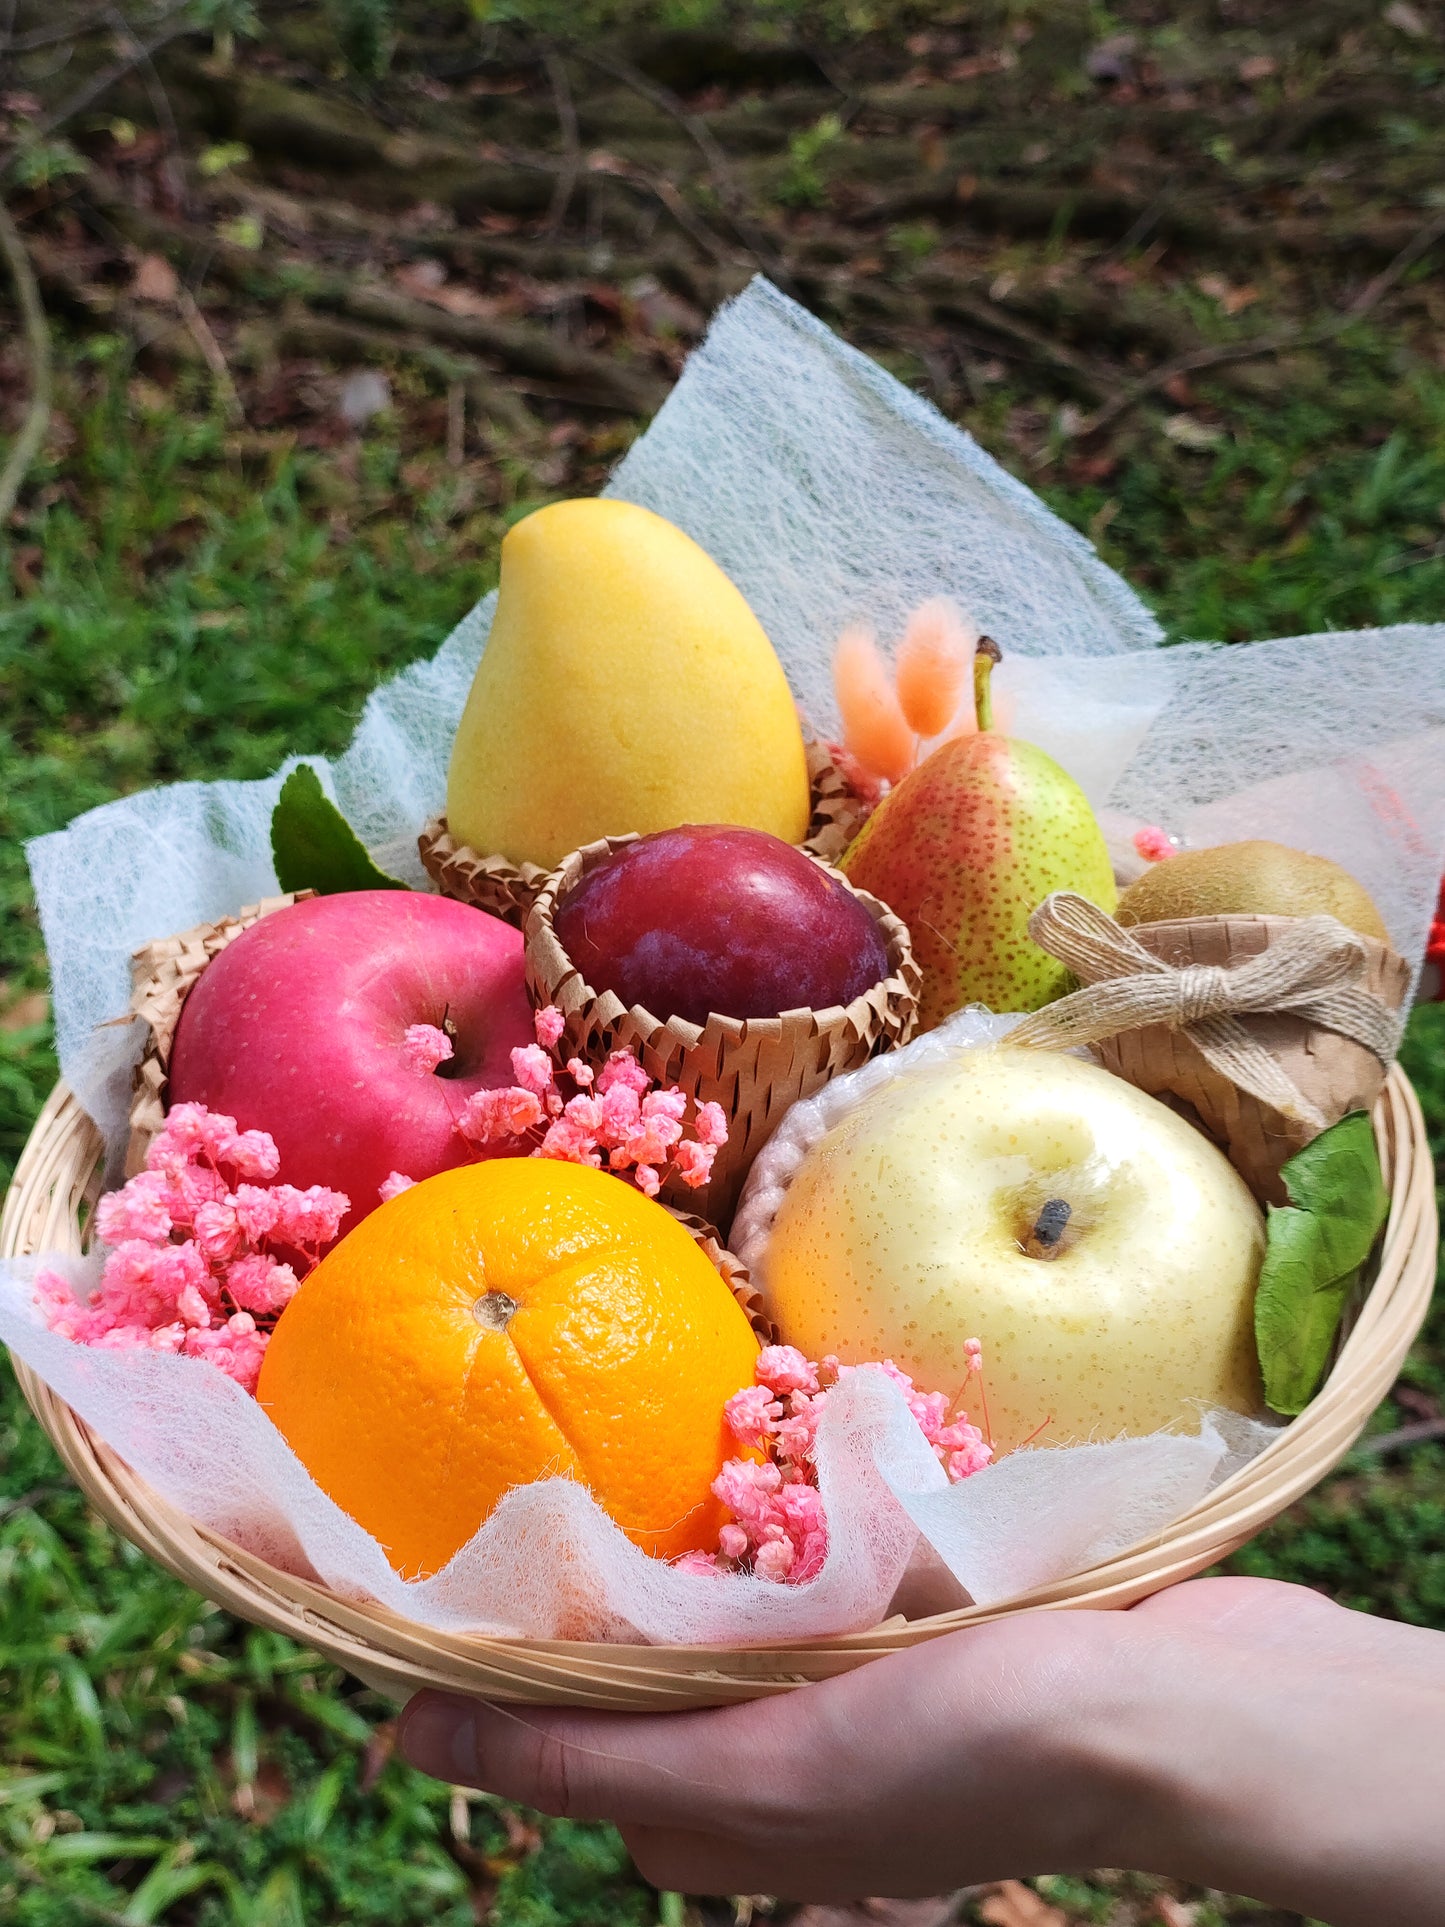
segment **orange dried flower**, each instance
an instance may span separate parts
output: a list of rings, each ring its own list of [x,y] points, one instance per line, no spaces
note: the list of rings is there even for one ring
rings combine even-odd
[[[861,624],[843,631],[834,655],[835,688],[842,721],[845,747],[867,770],[894,784],[914,766],[917,741],[889,678],[871,630]]]
[[[968,717],[959,715],[972,691],[971,671],[979,631],[964,619],[950,601],[940,598],[923,603],[911,617],[897,655],[896,682],[898,698],[906,719],[919,738],[939,737],[957,719],[962,731],[973,728],[972,701],[967,701]]]

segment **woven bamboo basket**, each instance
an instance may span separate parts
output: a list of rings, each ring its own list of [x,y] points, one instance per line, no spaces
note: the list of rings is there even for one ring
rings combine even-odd
[[[1427,1311],[1435,1275],[1438,1230],[1433,1166],[1417,1100],[1399,1068],[1393,1069],[1373,1113],[1391,1201],[1374,1280],[1326,1383],[1312,1404],[1258,1456],[1160,1534],[1090,1569],[987,1608],[964,1608],[919,1619],[892,1618],[867,1631],[794,1645],[745,1649],[633,1646],[440,1633],[284,1572],[198,1526],[150,1488],[20,1361],[15,1362],[21,1388],[72,1474],[100,1513],[133,1544],[218,1606],[308,1644],[374,1688],[398,1700],[425,1686],[516,1702],[570,1704],[624,1710],[666,1710],[730,1703],[781,1693],[964,1626],[1024,1611],[1123,1607],[1197,1573],[1232,1551],[1316,1483],[1347,1452],[1392,1384]],[[20,1160],[0,1221],[0,1255],[80,1250],[100,1182],[104,1151],[99,1132],[63,1084],[47,1102]]]

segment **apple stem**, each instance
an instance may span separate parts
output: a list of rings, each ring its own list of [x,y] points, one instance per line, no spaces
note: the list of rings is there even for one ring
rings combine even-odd
[[[990,636],[981,635],[976,646],[973,669],[974,690],[977,726],[980,732],[989,732],[993,726],[993,717],[990,682],[992,669],[1002,660],[1002,653],[998,645]]]
[[[1059,1255],[1064,1235],[1072,1215],[1072,1206],[1063,1198],[1050,1198],[1042,1207],[1024,1244],[1025,1255],[1038,1259],[1051,1260]]]

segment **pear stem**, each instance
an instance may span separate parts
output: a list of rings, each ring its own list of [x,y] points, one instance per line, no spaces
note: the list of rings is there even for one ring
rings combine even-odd
[[[993,726],[993,715],[990,684],[992,670],[1002,659],[1002,651],[990,636],[982,635],[977,643],[973,667],[974,693],[978,729],[982,732],[989,732]]]

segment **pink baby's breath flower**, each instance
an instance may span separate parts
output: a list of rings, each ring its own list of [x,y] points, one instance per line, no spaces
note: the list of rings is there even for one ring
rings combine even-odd
[[[227,1270],[226,1286],[231,1298],[241,1310],[254,1315],[277,1314],[288,1304],[298,1288],[299,1280],[292,1266],[263,1253],[254,1253],[237,1259]]]
[[[596,1149],[594,1139],[589,1132],[564,1115],[549,1125],[536,1155],[595,1167],[601,1165],[601,1153]]]
[[[709,1101],[699,1106],[693,1124],[694,1135],[700,1144],[719,1148],[727,1143],[729,1134],[726,1114],[718,1103]]]
[[[1133,836],[1134,847],[1139,856],[1152,864],[1177,855],[1177,849],[1173,839],[1160,826],[1142,826]]]
[[[390,1202],[407,1190],[414,1187],[417,1181],[397,1171],[392,1171],[378,1188],[380,1198],[384,1202]]]
[[[338,1235],[341,1221],[350,1207],[347,1195],[317,1184],[302,1189],[286,1184],[274,1186],[273,1195],[277,1205],[277,1214],[271,1235],[279,1243],[305,1251],[318,1250],[334,1241]]]
[[[754,1571],[757,1577],[780,1583],[785,1582],[789,1577],[797,1556],[795,1547],[789,1538],[783,1537],[764,1543],[758,1547],[754,1556]]]
[[[693,1189],[700,1189],[710,1181],[717,1152],[717,1146],[684,1140],[675,1145],[672,1152],[672,1161],[675,1169],[684,1184]]]
[[[232,1315],[225,1325],[208,1331],[194,1331],[187,1336],[184,1348],[188,1355],[204,1358],[236,1381],[245,1390],[254,1395],[268,1341],[268,1335],[258,1330],[252,1317],[245,1312]]]
[[[982,1470],[993,1461],[993,1448],[979,1435],[961,1449],[947,1453],[943,1461],[947,1474],[951,1481],[957,1482]]]
[[[686,1115],[688,1101],[686,1095],[675,1086],[650,1091],[642,1100],[641,1108],[642,1116],[650,1122],[665,1120],[678,1124],[679,1130]]]
[[[601,1101],[584,1093],[573,1097],[564,1106],[564,1117],[580,1133],[585,1133],[590,1140],[595,1140],[602,1127],[604,1114]]]
[[[536,1010],[534,1017],[534,1028],[537,1044],[544,1049],[550,1050],[560,1041],[565,1028],[565,1021],[561,1012],[556,1006],[549,1005]]]
[[[773,1499],[783,1483],[779,1468],[770,1462],[736,1459],[725,1462],[712,1484],[711,1491],[743,1526],[761,1525],[773,1518]]]
[[[189,1328],[206,1329],[212,1324],[211,1309],[204,1295],[195,1285],[185,1287],[178,1295],[176,1306],[181,1322]]]
[[[599,1100],[601,1113],[599,1136],[602,1143],[609,1148],[621,1149],[638,1127],[641,1117],[641,1100],[630,1084],[618,1083],[608,1088]]]
[[[56,1273],[47,1269],[39,1271],[34,1282],[34,1301],[48,1329],[68,1338],[75,1338],[85,1319],[85,1308],[75,1297],[68,1283]]]
[[[148,1156],[147,1169],[99,1204],[96,1227],[111,1246],[90,1302],[81,1307],[56,1274],[40,1274],[35,1297],[49,1327],[71,1340],[111,1350],[143,1349],[206,1359],[253,1392],[269,1335],[256,1320],[273,1320],[298,1289],[298,1270],[265,1246],[274,1238],[310,1267],[337,1235],[350,1201],[340,1191],[273,1184],[280,1161],[272,1138],[259,1131],[237,1132],[234,1120],[196,1104],[175,1105]]]
[[[226,1201],[231,1195],[226,1179],[215,1169],[193,1165],[164,1173],[169,1206],[176,1229],[188,1231],[194,1221],[195,1213],[202,1204]]]
[[[758,1444],[773,1432],[782,1413],[782,1408],[773,1398],[767,1386],[759,1384],[741,1389],[727,1400],[724,1406],[724,1421],[735,1436],[746,1444]]]
[[[844,1376],[861,1369],[879,1371],[899,1388],[915,1421],[952,1482],[972,1475],[992,1461],[992,1448],[965,1415],[951,1416],[951,1402],[945,1394],[924,1392],[891,1359],[867,1366],[842,1366],[831,1356],[815,1364],[793,1346],[763,1347],[755,1361],[755,1383],[734,1394],[724,1405],[724,1420],[732,1434],[763,1459],[739,1456],[724,1463],[710,1489],[733,1516],[719,1531],[719,1562],[778,1583],[803,1584],[823,1570],[828,1554],[828,1528],[814,1461],[817,1433],[831,1390]],[[971,1370],[977,1369],[982,1347],[970,1340],[964,1348]]]
[[[170,1181],[163,1171],[146,1170],[133,1177],[121,1190],[102,1196],[96,1208],[96,1232],[104,1243],[112,1244],[129,1238],[159,1245],[169,1239],[173,1224]]]
[[[457,1129],[471,1142],[483,1148],[502,1143],[509,1138],[523,1135],[540,1124],[545,1114],[538,1094],[517,1086],[475,1092],[467,1101],[458,1120]]]
[[[786,1345],[772,1345],[764,1348],[759,1352],[755,1367],[757,1381],[779,1395],[794,1392],[815,1393],[820,1388],[816,1369],[797,1348]]]
[[[596,1087],[598,1094],[604,1096],[618,1085],[628,1087],[641,1098],[651,1090],[651,1082],[632,1051],[621,1050],[612,1053],[598,1076]]]
[[[403,1040],[403,1056],[408,1068],[420,1075],[433,1074],[441,1064],[453,1058],[454,1048],[451,1040],[441,1028],[425,1023],[408,1025]]]
[[[279,1200],[273,1190],[243,1182],[228,1201],[236,1221],[250,1245],[258,1245],[271,1235],[275,1228],[280,1211]]]
[[[193,1237],[207,1258],[222,1263],[238,1256],[249,1235],[243,1227],[234,1203],[229,1200],[202,1204],[196,1210],[193,1221]]]
[[[636,1187],[649,1198],[656,1198],[660,1189],[660,1177],[656,1169],[648,1164],[638,1164],[633,1174]]]
[[[226,1140],[219,1161],[229,1166],[239,1180],[269,1182],[275,1179],[279,1171],[280,1157],[278,1148],[270,1134],[257,1130],[233,1132]]]
[[[581,1090],[590,1090],[595,1080],[595,1075],[591,1067],[580,1057],[573,1057],[568,1060],[567,1067],[568,1074]]]
[[[629,1135],[623,1148],[628,1161],[639,1164],[657,1165],[667,1162],[681,1135],[681,1126],[672,1119],[665,1116],[644,1117],[636,1129]]]
[[[701,1551],[691,1551],[680,1556],[672,1562],[674,1571],[709,1577],[719,1577],[724,1570],[715,1556]]]
[[[516,1085],[542,1098],[554,1089],[553,1066],[545,1050],[535,1045],[514,1048],[511,1052],[511,1061]]]

